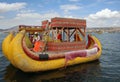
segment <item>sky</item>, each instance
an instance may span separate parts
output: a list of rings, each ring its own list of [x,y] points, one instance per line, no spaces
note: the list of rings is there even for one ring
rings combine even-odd
[[[0,29],[5,29],[13,27],[19,25],[34,25],[41,26],[41,21],[45,20],[49,20],[54,17],[58,17],[73,18],[86,19],[87,23],[87,27],[89,28],[100,27],[120,27],[120,0],[0,0]]]

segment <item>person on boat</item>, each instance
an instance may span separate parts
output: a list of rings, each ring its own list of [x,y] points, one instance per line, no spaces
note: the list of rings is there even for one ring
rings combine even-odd
[[[43,35],[43,41],[48,41],[49,39],[48,32],[46,30]]]
[[[33,51],[36,52],[42,52],[44,48],[44,42],[42,41],[36,41],[34,45]]]
[[[33,34],[29,34],[29,38],[31,42],[32,43],[33,43],[33,39],[34,35]]]
[[[35,32],[33,37],[33,41],[31,42],[35,43],[35,42],[40,40],[40,36],[39,36],[38,32]]]
[[[36,32],[35,31],[35,35],[33,39],[34,45],[33,51],[35,52],[39,52],[43,50],[42,49],[44,45],[44,44],[41,39],[38,33]]]
[[[74,36],[74,41],[81,41],[81,40],[78,33],[75,33]]]
[[[62,41],[62,36],[61,31],[58,31],[57,37],[57,41],[58,40]]]

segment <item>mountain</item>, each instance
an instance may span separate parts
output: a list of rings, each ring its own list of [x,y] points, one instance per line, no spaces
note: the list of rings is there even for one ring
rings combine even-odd
[[[15,26],[7,29],[2,29],[2,32],[14,32],[12,31],[17,32],[18,32],[19,26]]]
[[[0,29],[0,32],[4,30],[2,29]]]

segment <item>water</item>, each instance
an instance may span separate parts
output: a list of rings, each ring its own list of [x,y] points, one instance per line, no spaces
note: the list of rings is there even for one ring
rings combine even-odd
[[[21,71],[20,70],[13,67],[9,62],[3,55],[2,52],[1,47],[0,48],[0,82],[108,82],[120,82],[120,33],[107,33],[99,34],[93,33],[93,35],[97,36],[101,42],[102,43],[102,47],[103,51],[101,57],[98,61],[91,62],[89,63],[81,64],[65,68],[63,68],[51,71],[44,72],[30,73],[25,73]],[[3,39],[7,34],[1,33],[0,34],[0,47],[1,45],[1,43]]]

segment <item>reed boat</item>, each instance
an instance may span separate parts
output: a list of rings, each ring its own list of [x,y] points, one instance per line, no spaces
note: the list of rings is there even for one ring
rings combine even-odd
[[[77,64],[84,63],[96,60],[100,58],[102,51],[102,47],[100,42],[97,37],[94,36],[89,34],[87,35],[86,32],[86,20],[81,19],[65,18],[60,18],[56,17],[51,19],[51,22],[47,21],[49,20],[42,21],[42,26],[37,28],[36,26],[33,31],[33,27],[22,25],[19,26],[19,31],[15,36],[14,33],[10,33],[3,41],[2,45],[2,49],[3,53],[13,66],[25,72],[32,72],[43,71],[52,70],[56,69],[73,65]],[[38,32],[42,37],[38,42],[40,43],[38,48],[38,51],[34,51],[35,45],[34,46],[30,38],[31,35],[34,35],[35,32]],[[58,35],[60,31],[60,38],[57,37],[57,33]],[[88,38],[86,41],[86,35]]]

